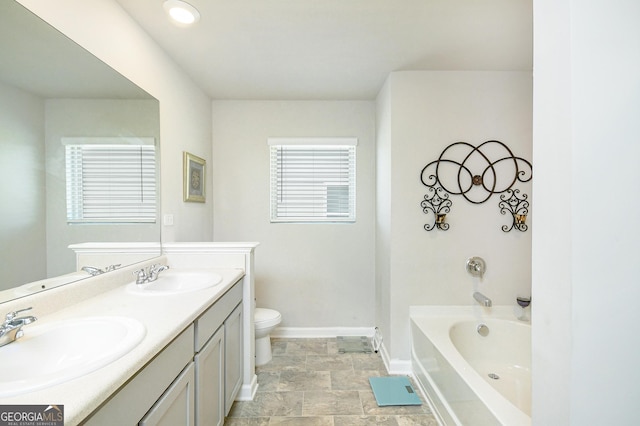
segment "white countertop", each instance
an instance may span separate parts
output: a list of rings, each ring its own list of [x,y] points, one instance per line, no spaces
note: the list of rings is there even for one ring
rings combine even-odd
[[[70,426],[78,424],[89,415],[133,376],[178,335],[239,280],[245,275],[243,269],[231,269],[211,268],[223,278],[217,286],[191,292],[167,295],[136,295],[125,290],[126,284],[119,285],[113,288],[41,316],[35,309],[31,314],[38,316],[38,324],[89,316],[123,316],[136,319],[143,323],[146,328],[146,334],[142,341],[127,354],[107,365],[89,374],[48,388],[7,398],[0,398],[0,404],[21,404],[64,405],[65,425]],[[2,356],[2,348],[0,348],[0,363]],[[29,326],[25,326],[25,337]]]

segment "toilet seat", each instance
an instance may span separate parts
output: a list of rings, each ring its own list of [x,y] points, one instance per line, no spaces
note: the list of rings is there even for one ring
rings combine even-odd
[[[256,328],[261,329],[271,327],[278,325],[281,321],[281,314],[277,311],[272,309],[262,308],[256,308],[254,314],[254,322]]]

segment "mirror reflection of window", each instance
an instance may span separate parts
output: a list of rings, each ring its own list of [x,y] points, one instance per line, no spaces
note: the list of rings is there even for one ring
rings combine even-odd
[[[153,138],[135,138],[131,144],[124,144],[125,138],[62,138],[65,145],[67,209],[67,223],[95,223],[99,224],[110,223],[156,223],[156,156]]]

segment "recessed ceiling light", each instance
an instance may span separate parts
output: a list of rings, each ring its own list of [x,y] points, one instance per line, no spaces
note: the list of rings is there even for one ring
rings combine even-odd
[[[200,19],[200,14],[196,8],[186,2],[179,0],[166,0],[163,5],[164,9],[173,21],[181,25],[188,25],[193,24]]]

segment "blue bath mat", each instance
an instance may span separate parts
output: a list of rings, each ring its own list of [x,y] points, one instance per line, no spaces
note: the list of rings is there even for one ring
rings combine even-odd
[[[377,402],[378,406],[414,405],[421,405],[422,403],[419,397],[414,390],[407,377],[401,376],[393,376],[391,377],[373,377],[369,378],[370,384]]]

